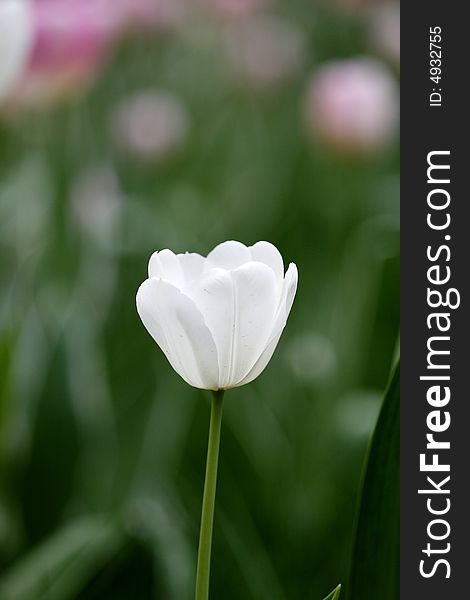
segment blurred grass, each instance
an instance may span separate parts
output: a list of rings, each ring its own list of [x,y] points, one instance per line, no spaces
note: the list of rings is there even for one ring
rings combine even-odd
[[[302,125],[301,106],[306,74],[322,60],[368,52],[359,19],[300,1],[281,9],[304,31],[311,54],[304,71],[290,84],[272,93],[253,94],[232,81],[221,61],[216,33],[196,28],[184,38],[134,39],[122,45],[92,91],[68,104],[0,127],[0,562],[5,586],[36,579],[44,592],[4,594],[5,598],[188,598],[192,596],[209,414],[208,397],[180,382],[140,323],[133,302],[151,252],[158,248],[207,253],[217,242],[235,238],[249,244],[265,238],[278,246],[286,260],[298,263],[301,281],[290,322],[270,366],[257,382],[228,394],[223,427],[212,570],[213,598],[321,598],[347,577],[353,524],[362,462],[389,372],[398,335],[398,156],[396,148],[366,160],[341,160],[308,141]],[[174,92],[187,104],[193,126],[187,148],[167,164],[150,167],[133,161],[114,148],[108,125],[111,108],[133,90],[156,87]],[[98,166],[115,172],[122,200],[113,228],[99,237],[77,223],[71,205],[71,192],[82,171]],[[102,546],[83,563],[74,557],[76,536],[87,536],[88,527]],[[61,543],[69,545],[59,558],[70,563],[66,571],[53,557]],[[117,529],[105,533],[107,515]]]

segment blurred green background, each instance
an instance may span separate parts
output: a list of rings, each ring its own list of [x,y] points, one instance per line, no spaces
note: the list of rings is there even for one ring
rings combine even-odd
[[[288,325],[269,367],[254,383],[227,393],[222,436],[212,562],[212,597],[220,599],[322,599],[338,583],[347,580],[362,466],[398,341],[398,147],[395,139],[374,152],[335,152],[307,129],[304,116],[306,90],[313,74],[326,61],[364,55],[375,56],[396,79],[398,69],[371,44],[369,8],[298,1],[267,6],[243,21],[273,15],[293,30],[302,56],[291,73],[275,74],[281,61],[274,51],[274,75],[261,83],[226,59],[226,38],[240,23],[204,12],[177,27],[129,35],[116,44],[92,85],[62,102],[5,115],[0,124],[0,586],[2,600],[192,598],[209,417],[209,394],[190,388],[175,374],[142,325],[135,309],[135,292],[146,276],[148,256],[157,248],[207,253],[219,242],[233,238],[249,244],[265,238],[278,246],[286,262],[298,263],[299,288]],[[121,141],[117,123],[129,96],[150,89],[175,99],[180,133],[150,158]]]

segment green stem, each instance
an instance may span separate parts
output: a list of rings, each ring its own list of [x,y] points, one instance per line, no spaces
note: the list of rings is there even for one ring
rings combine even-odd
[[[201,520],[197,567],[195,600],[208,600],[209,596],[210,565],[213,522],[217,476],[218,459],[223,406],[223,390],[213,391],[211,411],[207,457],[204,489]]]

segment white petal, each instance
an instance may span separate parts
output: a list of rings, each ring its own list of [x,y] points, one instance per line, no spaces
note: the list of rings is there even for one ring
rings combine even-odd
[[[228,270],[234,269],[252,260],[251,253],[249,249],[243,244],[237,241],[228,241],[222,243],[217,246],[208,254],[204,268],[205,272],[206,271],[212,268],[222,268]]]
[[[0,0],[0,101],[7,97],[10,92],[20,78],[27,62],[34,36],[32,14],[30,2],[26,0]]]
[[[242,266],[232,272],[237,292],[239,319],[238,337],[239,341],[235,356],[235,367],[232,373],[232,382],[237,385],[253,366],[268,341],[272,330],[278,304],[277,285],[274,273],[271,268],[261,263],[253,262]]]
[[[229,271],[217,268],[207,272],[203,276],[188,293],[191,297],[202,314],[205,322],[213,336],[217,349],[219,368],[219,381],[222,387],[226,386],[230,378],[232,363],[234,326],[235,294],[234,283]]]
[[[291,262],[285,277],[282,296],[268,344],[253,367],[238,385],[244,385],[254,380],[265,368],[269,362],[276,348],[287,321],[295,296],[298,280],[298,273],[296,265]]]
[[[170,283],[159,279],[153,278],[145,281],[140,287],[137,293],[137,310],[146,328],[163,351],[173,367],[186,382],[201,389],[215,389],[219,387],[218,376],[219,372],[216,347],[212,336],[194,302]]]
[[[249,248],[252,256],[252,260],[262,262],[272,268],[276,276],[280,290],[282,290],[284,278],[284,266],[282,257],[280,253],[274,245],[265,241],[260,241]]]
[[[284,279],[283,298],[285,304],[284,308],[285,312],[286,321],[290,313],[293,303],[296,294],[298,282],[298,271],[297,267],[294,263],[290,263]],[[281,304],[282,306],[282,299]]]
[[[185,280],[184,272],[179,259],[173,252],[167,249],[160,251],[154,252],[149,261],[148,270],[149,278],[161,278],[175,285],[176,287],[181,288],[184,286]]]
[[[278,305],[277,284],[273,270],[263,263],[249,262],[231,271],[213,269],[207,272],[190,293],[210,330],[216,344],[219,360],[219,379],[221,387],[226,388],[235,386],[253,366],[267,343],[272,330]]]
[[[183,254],[178,254],[177,257],[180,263],[183,273],[185,282],[185,286],[190,286],[201,276],[204,265],[206,258],[196,253],[185,253]]]

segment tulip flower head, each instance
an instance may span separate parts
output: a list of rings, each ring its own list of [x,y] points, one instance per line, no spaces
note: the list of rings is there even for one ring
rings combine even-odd
[[[146,328],[165,354],[175,371],[189,384],[200,389],[221,390],[241,386],[254,380],[266,367],[276,347],[286,323],[296,292],[298,276],[296,264],[291,263],[285,274],[283,260],[278,250],[271,243],[260,241],[249,248],[237,241],[228,241],[219,245],[205,257],[195,253],[175,254],[169,250],[154,252],[149,263],[149,277],[140,287],[137,293],[137,310]]]

